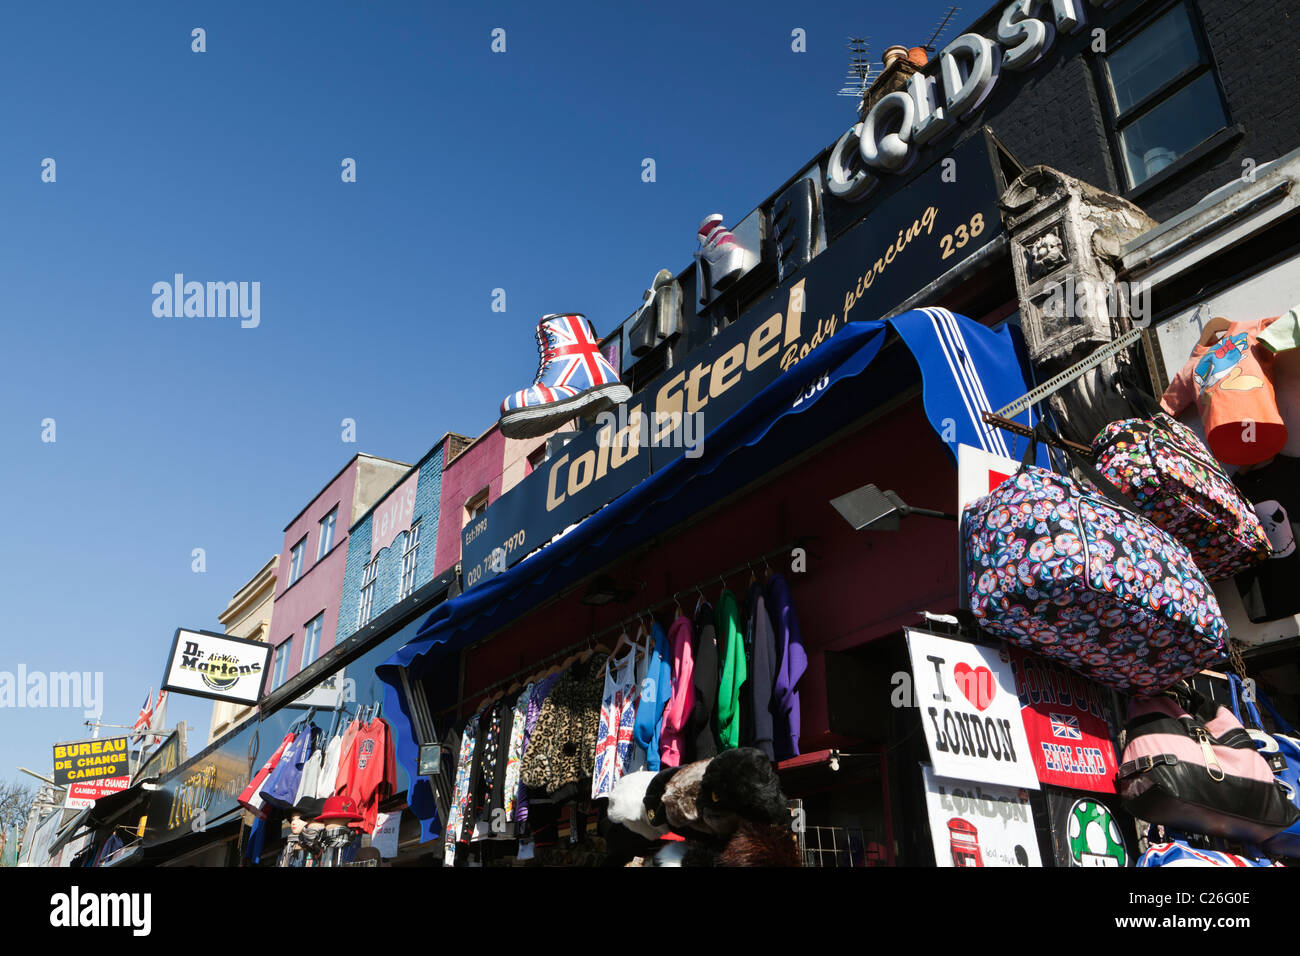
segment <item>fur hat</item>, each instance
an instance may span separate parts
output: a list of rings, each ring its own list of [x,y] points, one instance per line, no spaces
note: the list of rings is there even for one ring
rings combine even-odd
[[[627,828],[637,835],[654,841],[667,830],[667,825],[656,826],[651,823],[644,801],[648,787],[658,777],[654,771],[640,771],[624,775],[614,785],[609,796],[608,815],[610,820]]]
[[[704,828],[721,835],[734,833],[742,820],[774,825],[788,828],[790,821],[788,803],[770,761],[762,751],[754,748],[740,748],[725,751],[711,760],[700,782],[696,815]]]
[[[742,819],[720,855],[716,865],[728,867],[798,867],[802,865],[793,834],[788,826],[754,822]]]
[[[665,810],[662,804],[663,794],[668,783],[680,768],[676,767],[669,767],[655,774],[646,789],[643,802],[646,812],[646,819],[651,826],[667,828],[669,824]]]
[[[696,834],[711,836],[712,832],[701,818],[697,805],[701,782],[711,761],[705,760],[682,766],[665,787],[662,801],[668,820],[675,832],[685,835]]]

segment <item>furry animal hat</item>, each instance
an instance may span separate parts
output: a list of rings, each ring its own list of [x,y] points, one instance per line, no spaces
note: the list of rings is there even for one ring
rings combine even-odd
[[[768,758],[762,751],[754,748],[740,748],[724,751],[709,762],[700,782],[695,816],[700,820],[702,828],[724,836],[734,833],[742,820],[789,828],[790,818],[787,799]]]
[[[648,788],[658,775],[652,771],[640,771],[625,775],[615,783],[610,794],[608,806],[608,816],[613,823],[620,824],[637,835],[649,840],[656,840],[669,829],[666,824],[658,826],[651,823],[644,800]]]
[[[680,768],[676,767],[669,767],[655,774],[646,789],[643,801],[646,813],[646,818],[650,826],[668,828],[669,824],[666,812],[662,804],[664,791],[670,781]]]
[[[685,836],[694,835],[710,837],[715,835],[701,818],[697,804],[702,780],[711,762],[706,760],[682,766],[665,787],[662,801],[668,820],[674,831]]]
[[[793,833],[788,825],[757,823],[742,819],[720,854],[716,865],[726,867],[798,867],[802,865]]]

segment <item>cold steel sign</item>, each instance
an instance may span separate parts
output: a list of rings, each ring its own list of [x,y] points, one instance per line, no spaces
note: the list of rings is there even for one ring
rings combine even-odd
[[[863,119],[844,133],[830,152],[824,177],[827,192],[850,203],[868,197],[878,183],[878,175],[901,175],[914,167],[919,150],[958,130],[960,122],[971,118],[992,92],[1003,70],[1014,72],[1029,70],[1041,62],[1059,36],[1074,33],[1085,27],[1084,0],[1016,0],[1003,8],[994,31],[996,40],[974,33],[962,34],[946,46],[929,66],[909,77],[906,88],[885,95],[875,103]],[[1093,0],[1092,6],[1112,6],[1116,0]]]
[[[464,584],[470,588],[505,569],[680,456],[698,457],[707,445],[707,435],[774,380],[851,321],[879,319],[919,289],[996,238],[1001,229],[995,186],[984,137],[975,137],[952,152],[961,180],[956,184],[944,170],[952,165],[936,163],[905,190],[886,198],[868,217],[739,319],[689,355],[683,366],[665,372],[615,412],[606,414],[464,528],[462,544]]]
[[[163,684],[164,689],[192,695],[245,704],[254,704],[258,700],[272,649],[265,643],[202,631],[177,629]]]

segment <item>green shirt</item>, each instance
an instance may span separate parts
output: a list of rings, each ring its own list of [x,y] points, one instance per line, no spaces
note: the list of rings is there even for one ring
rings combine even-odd
[[[744,637],[736,597],[728,590],[723,590],[716,609],[716,625],[720,651],[723,655],[720,665],[717,704],[718,742],[721,750],[737,748],[740,738],[741,690],[747,678],[747,666],[744,647]]]

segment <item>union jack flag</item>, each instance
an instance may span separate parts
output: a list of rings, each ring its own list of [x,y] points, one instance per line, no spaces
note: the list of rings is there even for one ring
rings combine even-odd
[[[637,695],[620,688],[615,693],[611,702],[602,707],[600,718],[594,764],[592,797],[609,797],[615,783],[623,776],[632,754]]]
[[[584,389],[606,381],[600,362],[604,355],[599,350],[598,344],[588,333],[581,315],[563,315],[546,325],[550,340],[547,356],[550,363],[555,366],[554,373],[547,376],[546,386],[559,387],[569,386]]]
[[[1069,739],[1081,739],[1082,735],[1077,716],[1050,713],[1050,726],[1051,732],[1054,737]]]

